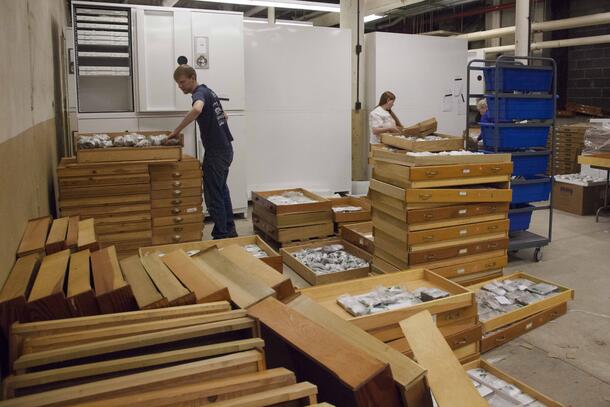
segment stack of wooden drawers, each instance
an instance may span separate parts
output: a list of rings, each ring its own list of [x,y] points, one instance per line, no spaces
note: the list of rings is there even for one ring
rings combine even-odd
[[[373,272],[391,272],[414,267],[426,267],[453,281],[463,283],[483,280],[497,276],[507,261],[506,252],[508,245],[508,204],[511,200],[511,191],[508,184],[512,170],[512,165],[509,154],[488,154],[412,156],[398,149],[373,150],[375,162],[370,191],[372,200],[375,249],[373,264]]]
[[[559,126],[556,131],[555,153],[553,158],[554,170],[554,175],[563,174],[571,174],[580,172],[580,166],[577,161],[577,158],[581,153],[584,146],[584,136],[585,132],[591,125],[580,123],[576,124]],[[549,137],[549,145],[551,140]]]
[[[149,165],[151,189],[152,244],[157,245],[186,241],[201,240],[203,227],[202,196],[202,173],[199,161],[192,157],[185,156],[182,160],[174,163],[154,164]]]
[[[184,156],[183,160],[175,163],[135,162],[105,163],[77,163],[74,158],[63,158],[57,170],[59,189],[59,204],[61,216],[78,216],[82,219],[94,218],[96,231],[100,243],[103,247],[114,245],[120,257],[135,253],[138,248],[151,245],[201,239],[203,225],[201,183],[202,177],[199,162],[193,157]]]
[[[252,192],[253,213],[252,218],[255,232],[263,237],[276,246],[283,246],[295,242],[302,242],[312,239],[328,237],[334,235],[334,227],[331,201],[301,188],[293,189],[258,192]],[[272,202],[268,197],[281,195],[285,193],[300,193],[313,201],[308,203],[278,205]]]

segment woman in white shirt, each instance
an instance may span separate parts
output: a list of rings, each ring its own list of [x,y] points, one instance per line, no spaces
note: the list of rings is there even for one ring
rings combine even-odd
[[[381,141],[379,136],[383,133],[400,133],[401,122],[391,109],[393,107],[396,97],[392,92],[386,91],[381,95],[378,106],[369,114],[370,138],[370,144],[379,144]]]

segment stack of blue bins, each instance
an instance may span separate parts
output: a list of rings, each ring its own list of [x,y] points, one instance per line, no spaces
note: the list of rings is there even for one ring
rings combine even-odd
[[[481,132],[484,149],[488,152],[511,152],[513,164],[513,176],[511,187],[513,193],[509,216],[509,234],[528,229],[534,207],[531,203],[548,200],[551,190],[551,178],[546,175],[549,159],[547,144],[550,127],[549,120],[554,118],[554,102],[552,93],[553,71],[551,67],[531,67],[513,63],[493,66],[484,68],[487,104],[490,123],[481,123]]]

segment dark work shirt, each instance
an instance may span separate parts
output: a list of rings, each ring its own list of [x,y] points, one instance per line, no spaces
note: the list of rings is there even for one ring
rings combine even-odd
[[[202,144],[206,153],[230,151],[232,148],[231,144],[233,138],[224,115],[224,111],[216,93],[203,84],[200,84],[195,90],[192,95],[192,104],[199,100],[204,101],[204,106],[202,112],[196,119],[199,124]]]

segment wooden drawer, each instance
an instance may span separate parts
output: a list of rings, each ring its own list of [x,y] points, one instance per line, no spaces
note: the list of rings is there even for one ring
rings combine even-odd
[[[184,241],[201,240],[203,229],[203,224],[199,223],[189,224],[174,226],[155,227],[153,230],[152,241],[153,245],[161,244],[176,243]]]
[[[119,233],[98,234],[98,240],[103,243],[104,248],[110,244],[123,242],[136,241],[140,241],[150,239],[152,235],[150,227],[148,230]]]
[[[408,211],[406,220],[408,224],[432,223],[442,221],[461,219],[475,218],[479,219],[480,217],[492,215],[502,215],[506,218],[509,207],[509,203],[476,203],[478,204],[456,205],[433,208],[425,209],[416,209]]]
[[[121,214],[102,214],[94,216],[96,229],[99,226],[107,226],[125,223],[142,222],[146,222],[150,223],[151,217],[150,211],[143,211],[141,212],[137,212]],[[82,219],[87,217],[81,217]]]
[[[58,181],[60,188],[81,187],[105,187],[109,185],[124,185],[145,184],[149,184],[150,180],[150,177],[148,173],[140,173],[138,174],[112,175],[95,176],[59,178]]]
[[[124,175],[139,174],[148,173],[149,169],[148,164],[139,163],[137,164],[126,163],[116,164],[79,164],[73,156],[68,158],[62,158],[57,170],[57,176],[61,179],[69,177],[82,177],[108,175],[115,175],[119,176]]]
[[[155,190],[151,191],[151,199],[154,200],[172,198],[190,197],[197,196],[202,196],[202,189],[201,185],[196,187],[190,188],[173,189]]]
[[[150,202],[150,194],[135,194],[133,195],[114,196],[104,197],[84,198],[64,199],[60,199],[59,204],[61,209],[70,208],[99,207],[112,206],[125,206],[131,204],[142,203],[146,203]]]
[[[151,183],[151,189],[152,191],[172,189],[179,189],[190,188],[201,187],[202,183],[202,178],[201,177],[197,178],[188,178],[176,180],[168,181],[156,181]]]
[[[487,282],[490,280],[504,276],[501,268],[497,270],[492,270],[479,273],[470,274],[464,276],[451,278],[451,280],[463,286],[467,286],[483,282]]]
[[[372,222],[362,222],[364,223],[353,224],[342,226],[340,232],[340,236],[345,240],[373,255],[374,251],[373,226]]]
[[[151,172],[150,176],[151,182],[168,181],[173,181],[186,179],[190,179],[194,178],[201,179],[202,173],[200,169],[193,169],[189,170],[180,170],[165,172]]]
[[[462,277],[483,272],[500,269],[506,266],[508,261],[507,256],[503,254],[500,256],[494,256],[473,261],[466,262],[466,263],[441,267],[427,266],[436,273],[446,278],[453,279],[451,278]]]
[[[386,162],[393,163],[405,166],[415,167],[424,166],[435,166],[457,164],[505,163],[511,161],[511,155],[506,153],[490,154],[454,155],[423,155],[419,156],[409,155],[407,150],[400,150],[379,145],[371,149],[373,159],[375,163],[382,162]]]
[[[284,244],[296,241],[300,241],[330,236],[334,235],[334,226],[332,222],[323,223],[314,225],[292,227],[286,228],[277,228],[267,223],[255,214],[252,214],[253,227],[276,242]]]
[[[460,239],[473,236],[478,236],[493,233],[508,232],[508,219],[504,220],[485,222],[445,228],[433,229],[422,231],[409,232],[407,240],[410,246],[419,244],[423,244],[451,240]]]
[[[410,189],[406,190],[406,202],[425,203],[453,203],[476,202],[510,202],[512,198],[512,191],[506,184],[504,189],[500,187],[494,188],[490,187],[486,188],[464,188],[420,189]]]
[[[481,340],[482,332],[481,324],[463,323],[454,324],[439,328],[444,337],[451,349],[458,349],[473,343],[477,343]],[[388,342],[388,345],[399,351],[409,357],[413,357],[413,353],[405,337]]]
[[[142,231],[151,230],[151,225],[150,221],[145,221],[143,222],[129,222],[112,224],[100,225],[96,224],[95,229],[97,235],[112,234],[127,232]]]
[[[184,157],[186,158],[177,162],[158,164],[149,164],[149,170],[151,174],[170,174],[177,171],[185,171],[200,170],[201,166],[198,160],[192,157],[188,158]]]
[[[509,181],[510,176],[512,173],[512,162],[504,163],[476,164],[463,164],[436,166],[420,167],[410,167],[387,163],[380,162],[375,165],[374,170],[374,178],[386,183],[403,188],[425,188],[455,186]]]
[[[332,208],[348,206],[360,207],[362,210],[354,212],[346,213],[332,211],[333,220],[335,223],[358,222],[371,221],[371,205],[369,199],[365,197],[353,197],[331,198]]]
[[[549,308],[530,317],[503,328],[484,335],[481,341],[481,351],[486,352],[504,344],[530,331],[567,313],[567,302],[563,302],[553,307]]]
[[[150,212],[151,206],[150,201],[143,203],[139,203],[124,205],[101,206],[83,207],[79,207],[61,208],[61,216],[74,216],[78,215],[83,218],[92,217],[104,217],[117,215],[120,216],[146,211]]]
[[[409,253],[409,265],[420,265],[426,263],[450,258],[459,257],[486,252],[496,250],[508,249],[508,237],[500,237],[492,240],[466,244],[461,244],[451,247],[442,248],[436,249],[424,250],[420,252],[413,252]]]
[[[265,208],[274,214],[278,215],[282,214],[297,213],[320,212],[331,211],[331,201],[301,188],[297,188],[295,189],[289,189],[269,191],[252,192],[252,203],[257,204]],[[275,195],[280,195],[285,192],[299,192],[314,201],[314,202],[293,205],[277,205],[267,199],[267,197]]]
[[[189,206],[191,205],[181,206],[173,206],[162,208],[152,209],[150,213],[153,218],[164,217],[180,216],[189,215],[193,215],[203,213],[203,209],[201,205],[200,205]]]
[[[157,217],[153,218],[152,223],[155,228],[163,226],[167,226],[187,224],[196,223],[203,224],[204,218],[203,213],[199,212],[200,213],[186,215],[182,215],[163,217]]]
[[[132,194],[145,194],[149,193],[150,187],[148,183],[143,184],[125,185],[111,185],[102,187],[98,186],[90,187],[80,187],[76,188],[70,187],[71,188],[64,187],[60,189],[60,196],[62,199],[83,198],[89,197],[110,196]]]
[[[281,228],[314,225],[324,223],[332,222],[333,220],[331,211],[325,211],[301,213],[275,214],[273,213],[266,207],[255,202],[253,205],[253,213],[268,224],[276,228]]]
[[[160,199],[152,200],[151,203],[153,209],[165,208],[180,207],[197,207],[202,205],[203,199],[201,195],[192,197]]]

